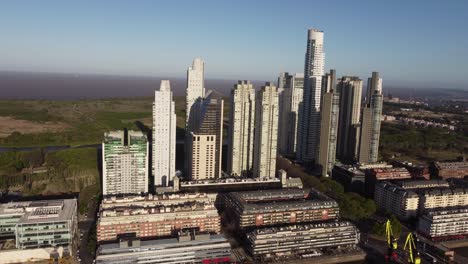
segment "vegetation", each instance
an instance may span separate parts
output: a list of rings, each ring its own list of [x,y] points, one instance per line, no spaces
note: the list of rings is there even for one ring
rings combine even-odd
[[[28,152],[6,152],[0,153],[0,188],[3,190],[19,190],[25,195],[39,195],[53,193],[57,194],[61,193],[78,192],[87,186],[99,184],[99,175],[97,159],[98,154],[96,148],[74,148],[50,152],[45,152],[41,149]]]
[[[392,214],[393,215],[387,215],[390,220],[394,237],[396,238],[400,237],[402,229],[402,225],[401,223],[396,216]],[[377,236],[383,238],[385,238],[386,234],[386,229],[385,222],[383,223],[375,223],[373,227],[372,228],[372,233]]]
[[[380,145],[380,154],[384,160],[396,157],[410,161],[419,161],[428,162],[438,160],[453,160],[460,156],[468,154],[468,137],[460,133],[454,132],[450,132],[446,130],[437,128],[421,128],[400,124],[396,124],[382,123]]]
[[[300,177],[303,183],[305,188],[313,188],[326,194],[334,199],[338,202],[340,209],[340,213],[343,218],[354,221],[358,221],[366,219],[373,215],[376,211],[376,207],[375,203],[372,199],[368,199],[356,193],[350,192],[344,192],[343,186],[338,182],[330,178],[323,177],[319,178],[314,176],[309,173],[302,167],[293,165],[286,159],[282,157],[278,157],[278,167],[287,171],[288,175],[292,177]]]

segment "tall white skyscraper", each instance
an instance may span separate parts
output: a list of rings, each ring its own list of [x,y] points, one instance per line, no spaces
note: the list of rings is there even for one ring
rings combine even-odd
[[[231,104],[228,139],[229,137],[228,156],[228,173],[235,176],[246,176],[250,175],[252,171],[253,161],[254,130],[255,126],[255,87],[248,81],[239,81],[234,87],[231,92],[230,98]]]
[[[175,174],[175,159],[176,137],[176,121],[175,106],[169,80],[162,80],[161,82],[159,91],[155,91],[155,96],[153,106],[153,137],[152,148],[152,173],[154,177],[154,182],[155,186],[168,186],[172,181]]]
[[[362,80],[357,77],[345,76],[339,80],[337,87],[337,91],[340,95],[340,108],[338,130],[337,153],[337,157],[342,161],[352,162],[358,159],[357,157],[359,142],[360,124],[361,120],[360,116],[361,108]]]
[[[190,123],[195,121],[190,121],[196,118],[197,113],[192,115],[193,110],[198,110],[194,108],[200,107],[196,102],[205,96],[204,77],[204,61],[200,58],[195,58],[193,62],[191,67],[188,68],[187,73],[187,78],[186,101],[186,131],[188,135],[192,129]]]
[[[191,179],[196,180],[221,177],[222,152],[223,138],[223,120],[224,102],[221,96],[211,91],[209,91],[201,103],[200,110],[197,118],[198,122],[194,125],[188,141],[188,172]]]
[[[255,127],[254,153],[253,176],[256,177],[268,177],[272,178],[275,177],[276,169],[277,144],[278,132],[278,105],[279,107],[278,91],[276,87],[270,83],[266,83],[258,92],[256,100]]]
[[[279,107],[279,118],[278,141],[278,152],[282,154],[287,154],[291,155],[296,152],[298,125],[299,107],[302,106],[303,96],[304,77],[303,73],[298,73],[291,75],[286,72],[285,73],[281,73],[278,79]]]
[[[379,76],[379,72],[373,72],[372,77],[368,79],[368,82],[366,98],[364,106],[362,110],[362,122],[360,136],[359,154],[358,161],[361,163],[374,163],[378,161],[378,153],[381,121],[383,100],[382,89],[382,80]]]
[[[322,176],[329,176],[333,168],[336,158],[336,149],[338,128],[339,108],[339,95],[336,91],[336,74],[335,70],[331,70],[330,73],[324,76],[322,88],[321,117],[320,130],[319,151],[317,159],[317,163],[320,165]]]
[[[321,88],[322,78],[324,71],[323,31],[315,29],[309,29],[308,31],[307,48],[305,57],[304,78],[303,104],[299,118],[299,123],[297,149],[297,159],[303,162],[309,162],[314,160],[318,155],[320,117]]]
[[[148,193],[149,165],[149,144],[146,136],[141,131],[113,131],[105,133],[104,140],[102,144],[103,180],[103,195],[132,194]]]

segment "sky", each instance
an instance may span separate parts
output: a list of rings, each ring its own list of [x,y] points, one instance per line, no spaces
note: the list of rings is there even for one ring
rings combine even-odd
[[[0,71],[30,71],[154,76],[163,77],[185,77],[187,68],[195,57],[200,56],[205,60],[206,78],[229,79],[275,80],[281,71],[302,72],[304,67],[304,57],[308,28],[317,28],[324,31],[325,67],[336,69],[338,75],[356,75],[366,79],[374,71],[379,71],[385,83],[400,86],[414,86],[468,89],[467,75],[468,71],[468,1],[434,1],[430,0],[414,1],[353,1],[277,0],[260,1],[246,0],[130,1],[113,0],[103,1],[32,1],[0,1]]]

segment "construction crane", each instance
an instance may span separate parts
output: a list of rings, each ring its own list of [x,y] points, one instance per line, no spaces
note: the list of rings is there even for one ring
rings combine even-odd
[[[387,255],[385,257],[386,261],[392,260],[396,262],[397,260],[398,262],[398,257],[396,251],[398,247],[397,243],[397,239],[394,237],[391,224],[390,219],[388,219],[385,225],[386,233],[386,237],[387,241],[388,249]]]
[[[412,232],[409,232],[404,245],[404,250],[408,252],[408,263],[411,264],[421,264],[421,259],[417,250],[416,244]]]

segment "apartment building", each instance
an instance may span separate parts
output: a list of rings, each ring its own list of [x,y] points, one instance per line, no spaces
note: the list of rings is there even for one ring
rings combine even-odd
[[[187,228],[197,228],[202,232],[207,232],[220,233],[220,218],[214,204],[215,200],[214,196],[209,197],[205,196],[176,196],[163,196],[138,202],[125,202],[121,203],[115,202],[109,203],[108,199],[102,202],[98,215],[97,228],[97,239],[99,242],[104,241],[111,241],[125,235],[133,235],[140,238],[151,237],[157,237],[174,235],[178,231]]]
[[[456,239],[464,239],[468,238],[468,208],[465,207],[456,209],[435,211],[429,212],[423,215],[419,220],[417,229],[420,234],[435,241],[440,241]]]
[[[233,213],[235,222],[239,229],[247,229],[257,227],[282,224],[290,224],[337,219],[339,216],[339,208],[337,202],[328,197],[311,189],[281,189],[277,190],[266,190],[258,191],[236,192],[226,194],[225,203],[226,209]]]
[[[358,246],[360,234],[357,228],[351,223],[347,221],[330,221],[330,222],[298,224],[294,224],[285,226],[258,228],[251,232],[247,233],[247,251],[256,259],[261,259],[265,261],[270,258],[277,256],[293,256],[297,254],[305,254],[320,249],[349,247],[354,248]]]

